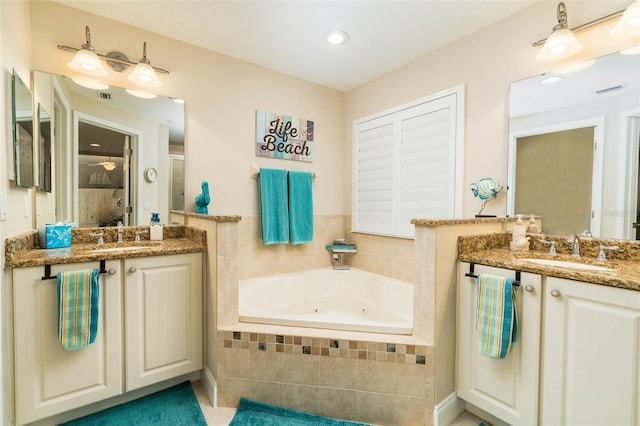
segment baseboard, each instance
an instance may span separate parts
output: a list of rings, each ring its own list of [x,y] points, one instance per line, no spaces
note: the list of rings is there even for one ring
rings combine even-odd
[[[206,366],[202,371],[200,380],[204,387],[207,396],[213,407],[217,407],[217,387],[215,379],[211,370]]]
[[[466,408],[466,402],[458,397],[456,393],[452,393],[434,407],[433,417],[433,422],[434,426],[449,426]]]

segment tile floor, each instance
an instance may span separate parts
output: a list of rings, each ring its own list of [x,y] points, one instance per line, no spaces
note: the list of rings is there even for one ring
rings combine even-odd
[[[209,426],[227,426],[235,415],[236,409],[234,408],[218,407],[214,408],[206,396],[203,385],[199,382],[193,382],[193,388],[206,420]],[[483,420],[470,413],[465,411],[459,417],[455,419],[451,426],[477,426]]]

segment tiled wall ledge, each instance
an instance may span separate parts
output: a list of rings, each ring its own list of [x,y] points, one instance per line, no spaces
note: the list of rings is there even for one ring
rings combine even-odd
[[[220,406],[236,406],[242,396],[330,417],[375,424],[412,425],[432,425],[434,400],[434,349],[426,346],[389,344],[347,340],[321,339],[307,337],[227,331],[217,331],[217,342],[219,356],[217,366],[218,402]]]

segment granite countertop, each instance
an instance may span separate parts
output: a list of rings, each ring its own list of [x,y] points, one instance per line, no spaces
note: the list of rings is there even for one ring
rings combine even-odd
[[[95,242],[95,238],[88,238],[90,233],[97,231],[104,232],[106,241],[116,241],[110,234],[117,233],[117,229],[103,228],[83,228],[79,230],[73,229],[73,242],[71,247],[52,249],[42,249],[37,246],[37,231],[33,230],[12,237],[8,237],[5,241],[5,267],[26,267],[59,264],[64,264],[105,260],[201,252],[206,251],[206,231],[187,226],[165,226],[164,231],[164,239],[159,241],[144,240],[134,243],[133,238],[136,230],[145,231],[149,227],[125,227],[125,243],[109,242],[99,245]],[[148,233],[142,237],[149,237]]]
[[[595,259],[594,251],[587,248],[582,256],[578,259],[574,258],[567,252],[561,252],[557,254],[549,254],[547,248],[532,238],[532,250],[520,252],[514,251],[504,247],[503,243],[508,241],[509,234],[493,234],[483,241],[482,236],[460,237],[458,241],[458,260],[460,261],[544,275],[633,290],[640,291],[640,264],[635,253],[636,249],[634,242],[630,249],[624,246],[620,246],[620,253],[608,252],[607,256],[611,259],[604,261],[599,261]],[[600,266],[612,270],[589,270],[539,264],[526,261],[525,259],[546,259]]]

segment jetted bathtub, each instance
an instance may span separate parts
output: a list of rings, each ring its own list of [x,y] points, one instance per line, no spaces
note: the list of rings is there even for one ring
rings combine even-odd
[[[239,314],[241,322],[353,331],[411,335],[413,328],[413,284],[366,271],[356,269],[344,270],[325,268],[271,276],[240,280],[239,285]]]

